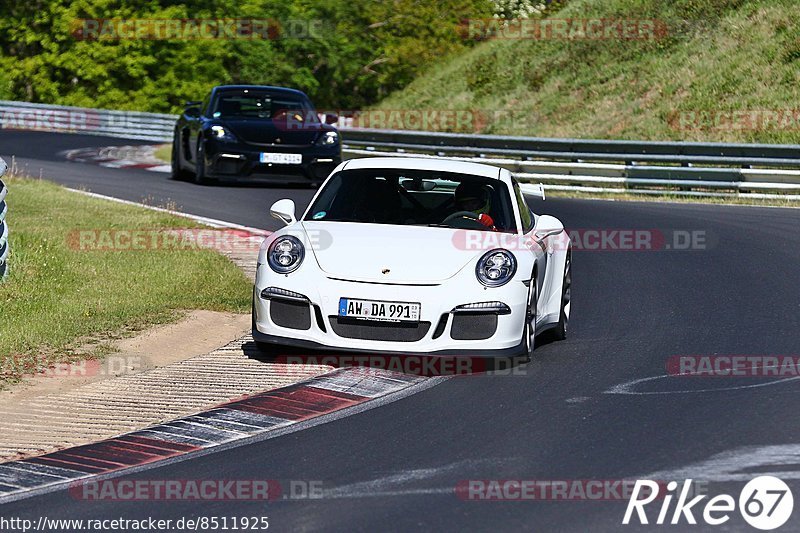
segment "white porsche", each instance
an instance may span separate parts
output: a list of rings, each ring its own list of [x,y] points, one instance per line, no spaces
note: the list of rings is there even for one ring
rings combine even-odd
[[[430,158],[373,158],[353,159],[340,163],[320,188],[304,213],[297,219],[293,200],[280,200],[271,207],[271,214],[287,225],[264,240],[259,253],[253,300],[253,339],[266,354],[277,355],[284,346],[316,350],[429,355],[530,357],[537,335],[547,330],[558,340],[566,337],[570,311],[571,245],[562,223],[552,216],[532,213],[516,180],[508,170],[482,164]],[[540,187],[534,192],[544,198]]]

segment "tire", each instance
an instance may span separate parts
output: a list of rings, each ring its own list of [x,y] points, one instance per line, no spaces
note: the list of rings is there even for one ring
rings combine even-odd
[[[194,178],[194,183],[200,185],[209,185],[214,183],[215,181],[206,177],[205,153],[204,144],[202,138],[199,138],[197,145]]]
[[[183,180],[187,178],[187,172],[181,168],[179,160],[179,152],[180,148],[178,133],[176,132],[173,140],[171,154],[171,170],[170,179],[175,180]]]
[[[553,339],[559,341],[567,339],[569,319],[566,312],[566,306],[569,305],[571,297],[571,250],[568,249],[565,264],[560,313],[558,325],[552,331]]]
[[[537,276],[535,273],[532,277],[528,293],[528,304],[523,332],[523,344],[527,352],[522,356],[526,361],[530,361],[535,348],[536,326],[536,310],[538,299],[538,293]]]

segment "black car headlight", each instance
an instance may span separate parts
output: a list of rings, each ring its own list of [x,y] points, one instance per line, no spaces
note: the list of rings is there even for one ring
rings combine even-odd
[[[488,252],[481,257],[477,263],[476,268],[476,276],[481,283],[488,287],[499,287],[506,284],[515,275],[517,264],[515,257],[508,251],[501,249],[495,249]]]
[[[288,235],[277,238],[269,247],[267,253],[267,261],[272,270],[278,273],[287,274],[294,271],[299,267],[303,260],[305,251],[303,246],[299,239],[291,235]]]
[[[233,133],[224,127],[219,125],[215,125],[211,127],[212,136],[217,140],[229,142],[236,142],[237,140]]]
[[[338,143],[339,139],[338,133],[334,131],[329,131],[322,134],[317,141],[317,145],[322,146],[332,146]]]

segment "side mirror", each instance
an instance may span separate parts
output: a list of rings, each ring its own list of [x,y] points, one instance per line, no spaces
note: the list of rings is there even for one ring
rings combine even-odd
[[[329,124],[330,125],[338,123],[339,117],[337,114],[333,113],[325,113],[324,116],[324,120],[325,124]]]
[[[551,236],[561,234],[564,230],[563,224],[555,217],[548,215],[542,215],[538,217],[536,225],[534,229],[534,236],[535,240],[540,241]]]
[[[281,221],[286,225],[296,222],[295,211],[295,203],[290,199],[282,199],[277,201],[271,206],[270,211],[271,216]]]
[[[187,101],[184,105],[184,114],[189,117],[195,118],[201,116],[201,111],[200,106],[202,106],[202,101]]]

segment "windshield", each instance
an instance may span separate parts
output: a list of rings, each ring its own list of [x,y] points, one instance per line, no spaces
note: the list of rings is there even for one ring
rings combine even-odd
[[[340,171],[328,181],[306,214],[305,220],[353,222],[400,225],[411,225],[511,232],[516,232],[512,205],[506,185],[497,179],[453,173],[418,170],[374,169],[360,169]]]
[[[303,122],[319,122],[314,109],[308,100],[299,96],[290,94],[265,91],[244,90],[233,92],[223,92],[217,97],[212,115],[213,118],[250,118],[280,120],[290,119]]]

